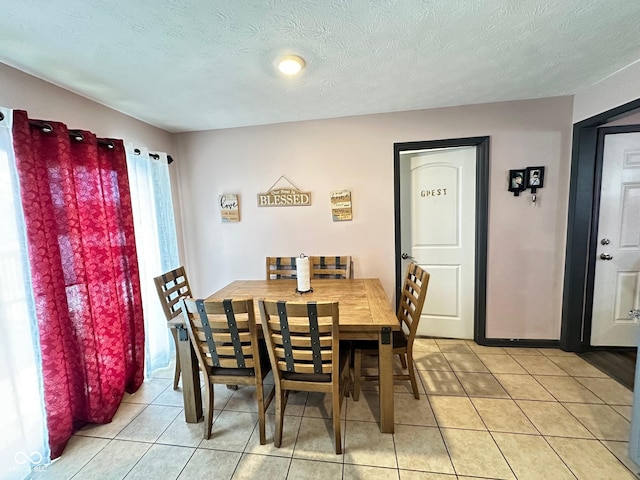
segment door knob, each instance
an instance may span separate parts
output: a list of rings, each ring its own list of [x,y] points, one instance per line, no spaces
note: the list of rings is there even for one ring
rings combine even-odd
[[[402,253],[401,256],[402,259],[404,260],[408,259],[412,259],[413,260],[414,258],[406,253]]]
[[[611,260],[613,259],[612,255],[611,255],[607,253],[603,253],[600,255],[600,259],[605,260]]]

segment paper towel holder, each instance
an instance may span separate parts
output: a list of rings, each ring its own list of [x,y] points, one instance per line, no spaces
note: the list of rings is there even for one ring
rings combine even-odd
[[[301,253],[299,257],[296,260],[296,272],[297,284],[296,293],[301,294],[309,293],[313,292],[310,281],[311,277],[310,273],[311,271],[311,267],[309,263],[309,257]],[[306,258],[306,266],[302,263]]]

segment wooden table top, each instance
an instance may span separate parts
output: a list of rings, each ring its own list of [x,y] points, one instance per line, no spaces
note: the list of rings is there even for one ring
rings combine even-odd
[[[283,280],[236,280],[210,296],[205,300],[222,300],[228,298],[253,298],[256,312],[256,319],[260,318],[258,306],[258,300],[263,299],[306,302],[311,301],[339,301],[340,327],[340,332],[378,332],[381,327],[389,327],[393,330],[399,330],[399,323],[379,279],[312,279],[311,284],[313,292],[301,294],[296,292],[297,282],[293,280],[281,279]]]

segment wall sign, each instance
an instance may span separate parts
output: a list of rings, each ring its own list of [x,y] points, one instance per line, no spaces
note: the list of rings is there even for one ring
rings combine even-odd
[[[434,189],[426,190],[421,190],[420,193],[421,197],[434,197],[438,196],[447,195],[447,188],[432,188]]]
[[[283,175],[277,180],[267,192],[257,194],[258,207],[292,206],[307,206],[311,205],[311,192],[304,192],[299,189]],[[283,179],[290,184],[290,188],[275,188],[276,184]]]
[[[332,217],[334,222],[339,221],[352,221],[352,211],[351,192],[348,190],[342,190],[340,191],[335,191],[331,192],[331,201]]]
[[[239,212],[239,207],[238,198],[236,194],[223,194],[219,196],[219,205],[221,214],[221,218],[223,223],[234,223],[240,221]]]

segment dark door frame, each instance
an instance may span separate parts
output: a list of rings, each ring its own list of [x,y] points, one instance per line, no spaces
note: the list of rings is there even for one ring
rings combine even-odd
[[[489,187],[489,136],[476,137],[441,140],[398,143],[394,143],[394,188],[395,232],[396,297],[396,304],[400,296],[404,272],[402,271],[401,250],[400,199],[400,156],[404,151],[471,146],[476,146],[476,196],[475,207],[476,225],[475,250],[474,340],[479,344],[486,344],[486,282],[487,260],[488,209]]]
[[[640,98],[577,123],[573,127],[573,135],[565,264],[560,347],[567,351],[586,351],[590,346],[592,305],[593,301],[593,287],[597,242],[596,237],[598,224],[602,163],[602,148],[605,133],[621,133],[638,130],[638,126],[626,126],[597,128],[610,122],[626,116],[632,111],[640,109]]]

